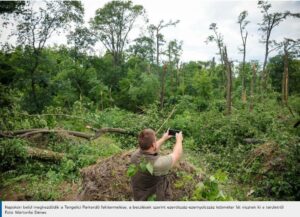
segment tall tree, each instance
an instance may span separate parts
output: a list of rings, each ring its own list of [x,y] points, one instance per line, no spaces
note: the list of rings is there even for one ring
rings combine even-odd
[[[150,37],[146,36],[143,36],[139,37],[134,40],[134,44],[130,46],[128,51],[133,55],[136,56],[140,57],[141,59],[149,61],[150,63],[154,63],[154,57],[155,49],[154,40]]]
[[[299,56],[300,52],[299,50],[300,48],[300,39],[296,40],[285,38],[284,41],[279,44],[283,49],[283,56],[284,68],[282,76],[282,103],[286,105],[288,105],[289,85],[289,60],[294,56]]]
[[[67,35],[68,40],[68,44],[72,45],[75,61],[78,57],[78,55],[82,54],[88,51],[93,51],[93,44],[94,46],[96,41],[94,36],[91,32],[87,27],[83,27],[77,26],[76,28]]]
[[[160,54],[164,53],[164,51],[161,51],[161,44],[162,46],[165,42],[163,35],[161,34],[161,30],[167,27],[172,26],[176,26],[179,22],[179,20],[174,21],[170,20],[169,22],[165,23],[164,24],[164,20],[161,20],[157,26],[153,25],[153,24],[149,26],[150,30],[151,30],[154,32],[156,39],[156,65],[159,66],[160,64]],[[165,63],[163,67],[162,73],[160,73],[160,81],[161,85],[160,98],[160,109],[162,109],[164,105],[165,85],[165,81],[167,70],[167,66]]]
[[[211,23],[209,27],[209,30],[212,30],[214,34],[209,36],[208,37],[206,41],[206,43],[213,42],[215,42],[217,45],[219,52],[220,60],[222,65],[224,65],[223,54],[224,43],[223,42],[223,36],[222,34],[218,32],[218,28],[216,23]]]
[[[227,80],[226,89],[226,114],[229,115],[231,114],[232,98],[232,68],[231,63],[228,58],[227,50],[226,46],[224,46],[223,53],[223,59],[225,64],[226,70],[226,76]]]
[[[263,15],[263,19],[261,23],[259,23],[259,29],[262,33],[262,38],[261,42],[265,45],[265,54],[263,66],[262,83],[263,87],[265,89],[267,80],[268,74],[266,70],[266,66],[268,58],[268,56],[273,50],[274,49],[270,49],[270,45],[272,45],[271,36],[272,30],[276,27],[289,16],[296,17],[300,18],[300,14],[298,13],[295,14],[288,11],[284,12],[285,13],[277,12],[272,13],[270,12],[271,4],[266,1],[260,1],[262,0],[258,1],[258,6],[261,10],[261,12]]]
[[[160,88],[161,86],[160,95],[160,109],[163,109],[164,105],[165,91],[165,83],[167,71],[167,64],[164,64],[163,67],[162,72],[160,78],[161,79],[160,82]]]
[[[35,106],[35,111],[39,111],[41,108],[37,99],[36,87],[37,83],[37,79],[38,75],[36,74],[40,63],[40,59],[42,51],[45,47],[46,43],[49,39],[55,32],[58,33],[69,28],[71,22],[82,22],[82,19],[84,11],[82,4],[78,1],[50,1],[48,2],[43,2],[43,5],[36,10],[34,6],[34,2],[25,9],[20,18],[20,22],[17,27],[18,44],[26,47],[27,53],[32,59],[31,66],[29,70],[30,77],[31,81],[31,93]]]
[[[238,21],[240,32],[241,37],[242,41],[242,49],[239,50],[243,53],[243,59],[241,73],[240,73],[242,81],[242,99],[243,103],[246,103],[246,95],[245,74],[246,53],[246,47],[247,43],[248,31],[246,30],[245,29],[249,22],[246,18],[248,16],[248,12],[246,11],[244,11],[239,14]]]
[[[282,46],[280,51],[279,54],[269,59],[267,66],[267,68],[270,72],[270,76],[272,84],[272,89],[277,92],[282,93],[282,85],[284,70],[284,53],[283,48]],[[288,58],[288,91],[289,95],[296,95],[300,94],[300,62],[299,57],[298,59],[296,55],[292,55],[292,53],[289,53]]]
[[[176,40],[173,40],[168,43],[168,47],[166,52],[168,57],[168,66],[169,64],[168,70],[170,74],[171,88],[173,93],[174,91],[175,93],[175,89],[179,84],[179,74],[178,76],[179,70],[179,64],[180,58],[182,51],[182,43],[184,42],[180,41],[180,42],[175,39]],[[174,82],[175,80],[175,84]]]
[[[226,66],[224,62],[224,57],[223,52],[224,54],[224,47],[223,36],[219,31],[218,33],[218,28],[216,23],[211,23],[208,29],[213,31],[213,35],[208,36],[206,41],[204,42],[208,43],[211,42],[215,42],[217,45],[219,53],[218,53],[220,57],[221,67],[220,67],[221,69],[220,74],[221,72],[221,77],[220,90],[225,89],[226,85],[225,86],[226,78]]]
[[[158,67],[160,63],[160,55],[162,52],[160,48],[160,46],[164,44],[165,42],[163,35],[161,34],[161,30],[167,27],[172,26],[176,26],[179,22],[179,20],[174,21],[170,20],[169,22],[165,23],[164,24],[164,20],[161,20],[158,25],[153,25],[152,23],[149,27],[151,31],[152,30],[154,32],[156,40],[156,63]]]
[[[106,48],[108,52],[112,54],[114,61],[115,66],[120,66],[122,59],[122,54],[125,47],[128,41],[128,36],[133,27],[134,24],[138,17],[146,13],[142,5],[135,5],[130,1],[125,1],[115,0],[105,4],[103,8],[97,9],[95,17],[91,19],[91,25],[96,35]]]
[[[254,62],[252,65],[252,75],[250,87],[250,106],[249,111],[252,112],[254,108],[254,100],[255,94],[256,78],[256,74],[257,66]]]

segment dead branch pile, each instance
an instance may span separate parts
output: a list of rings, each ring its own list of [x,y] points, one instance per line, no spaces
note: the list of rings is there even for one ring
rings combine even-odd
[[[82,181],[82,189],[78,196],[78,200],[91,201],[128,201],[132,200],[132,194],[130,186],[130,178],[126,176],[127,169],[130,163],[130,157],[132,152],[121,153],[100,161],[94,165],[81,169]],[[178,201],[183,199],[183,197],[191,197],[196,185],[201,181],[203,177],[197,173],[195,168],[190,164],[182,160],[177,167],[173,169],[170,175],[173,197],[173,201]]]
[[[274,142],[266,142],[266,143],[259,145],[256,149],[252,150],[247,160],[245,165],[248,169],[257,159],[262,164],[261,171],[258,172],[262,174],[266,173],[271,170],[275,170],[277,171],[284,170],[285,158],[285,156],[279,145]]]

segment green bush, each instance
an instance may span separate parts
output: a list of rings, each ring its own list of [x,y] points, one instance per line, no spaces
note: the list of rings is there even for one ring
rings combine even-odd
[[[220,170],[219,170],[214,174],[216,175],[211,176],[198,184],[195,189],[192,197],[191,200],[197,200],[216,201],[224,201],[233,200],[233,198],[225,194],[224,193],[220,188],[220,184],[226,182],[228,178],[226,174]]]
[[[10,170],[15,168],[20,164],[26,163],[27,157],[26,147],[29,143],[25,141],[20,139],[0,139],[0,160],[1,158],[0,167],[0,171],[5,171]]]

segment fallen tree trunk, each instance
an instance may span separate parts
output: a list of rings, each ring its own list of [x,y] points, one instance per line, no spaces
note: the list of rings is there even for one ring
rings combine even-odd
[[[12,131],[0,131],[0,134],[4,136],[2,137],[12,136],[16,136],[18,135],[27,133],[33,131],[42,130],[39,128],[35,128],[31,129],[24,129]]]
[[[40,130],[29,131],[25,133],[20,135],[19,137],[22,138],[28,137],[35,134],[44,133],[64,133],[74,136],[86,139],[88,140],[93,137],[93,135],[87,134],[81,132],[65,130],[54,130],[42,129],[38,129]]]
[[[46,129],[40,128],[42,129],[27,129],[12,131],[0,131],[0,139],[1,137],[12,138],[16,137],[23,138],[27,138],[33,135],[38,134],[59,133],[66,134],[77,137],[89,140],[93,140],[98,138],[104,134],[107,133],[114,133],[127,134],[135,137],[135,133],[127,131],[127,130],[119,128],[105,128],[97,129],[95,130],[95,134],[89,134],[81,132],[61,129]]]
[[[51,151],[51,150],[42,149],[34,147],[29,146],[25,146],[26,151],[29,157],[30,157],[42,160],[57,161],[61,161],[65,156],[65,154]]]

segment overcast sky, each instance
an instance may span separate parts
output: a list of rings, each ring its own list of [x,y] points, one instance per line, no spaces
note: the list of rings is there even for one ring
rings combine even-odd
[[[212,43],[208,44],[205,43],[206,38],[213,33],[209,29],[209,25],[214,22],[218,24],[219,32],[223,34],[225,44],[227,45],[229,58],[233,60],[242,60],[242,54],[238,51],[238,47],[241,46],[241,38],[237,21],[238,16],[243,10],[247,10],[249,14],[247,19],[251,22],[247,27],[249,33],[247,45],[247,61],[254,60],[258,60],[262,61],[264,56],[264,46],[259,42],[260,36],[257,23],[261,22],[262,16],[257,6],[257,1],[249,0],[240,1],[216,0],[205,1],[195,0],[132,0],[134,4],[138,4],[143,5],[146,10],[149,19],[149,23],[157,25],[160,20],[180,20],[176,27],[169,27],[163,30],[162,32],[167,40],[171,40],[176,39],[183,42],[183,48],[182,61],[199,60],[209,60],[215,56],[218,60],[216,44]],[[285,37],[296,39],[300,39],[300,19],[288,18],[272,31],[271,39],[281,41]],[[271,1],[272,6],[271,11],[282,12],[288,10],[294,13],[300,13],[300,1],[275,1]],[[103,7],[110,0],[82,0],[85,10],[85,19],[87,23],[95,14],[96,9]],[[129,36],[131,41],[139,35],[145,26],[137,24]],[[56,44],[66,43],[66,40],[61,36],[53,35],[48,44],[58,43]],[[98,54],[103,54],[105,51],[104,47],[99,43],[95,48]],[[273,53],[270,56],[277,54]]]
[[[238,16],[243,10],[247,10],[249,14],[248,19],[251,23],[246,27],[249,33],[247,53],[247,60],[262,60],[264,55],[264,49],[263,45],[259,43],[260,35],[257,23],[261,22],[262,16],[257,6],[257,1],[250,0],[239,1],[209,0],[211,1],[189,0],[133,0],[134,4],[142,4],[146,10],[149,19],[149,23],[154,24],[158,24],[160,20],[175,20],[179,19],[180,23],[175,27],[170,27],[162,32],[168,40],[176,39],[183,41],[183,50],[182,61],[197,60],[208,60],[216,56],[217,48],[215,44],[206,44],[205,40],[211,33],[208,26],[213,22],[217,23],[219,30],[224,36],[224,40],[228,48],[228,54],[231,59],[236,60],[242,59],[242,54],[238,52],[238,48],[241,44],[241,39],[237,20]],[[296,38],[300,38],[300,19],[289,18],[280,24],[280,26],[275,28],[271,35],[271,39],[281,40],[285,37]],[[300,13],[300,1],[270,1],[272,5],[271,11],[283,12],[287,10]],[[109,0],[83,0],[87,21],[95,15],[95,10],[103,6]],[[131,39],[134,39],[137,35],[137,31],[140,27],[137,27],[135,32],[132,32]]]

